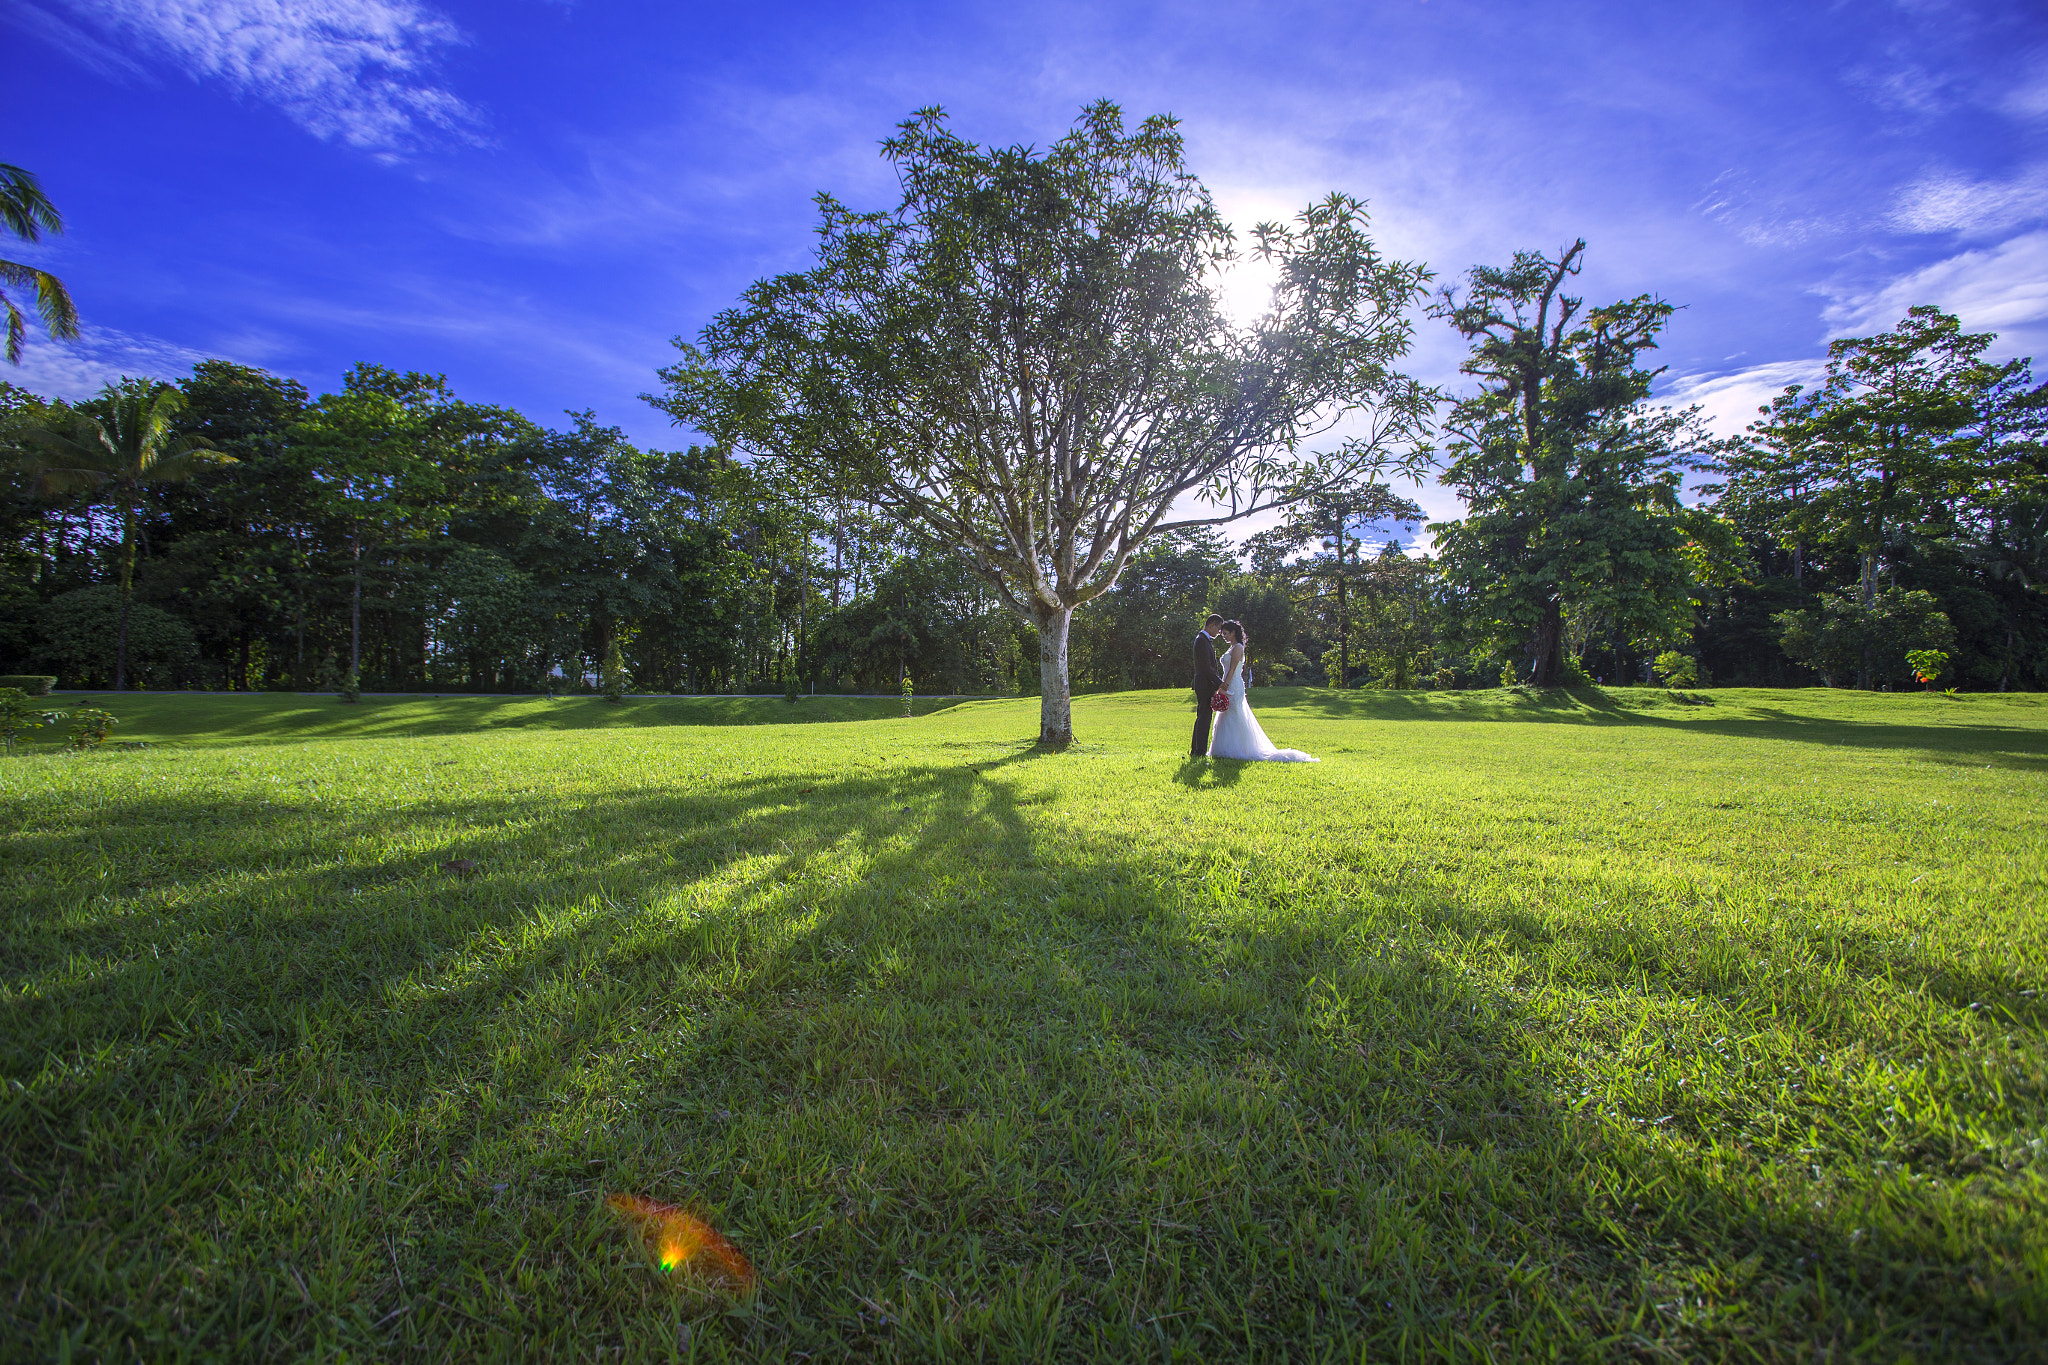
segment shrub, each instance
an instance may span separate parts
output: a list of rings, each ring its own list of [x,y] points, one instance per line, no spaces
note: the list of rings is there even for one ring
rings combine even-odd
[[[1435,687],[1439,690],[1450,690],[1455,687],[1456,679],[1455,671],[1448,667],[1438,667],[1433,676]]]
[[[55,723],[63,717],[60,712],[38,709],[34,704],[30,693],[17,687],[0,686],[0,737],[6,748],[11,749],[26,730]]]
[[[118,722],[113,713],[97,708],[81,708],[69,715],[73,723],[70,733],[71,746],[81,750],[97,747],[105,741]]]
[[[351,668],[340,680],[337,687],[338,701],[349,704],[359,704],[361,698],[359,670]]]
[[[0,689],[16,689],[31,697],[48,696],[57,680],[53,675],[0,675]]]
[[[87,678],[112,681],[120,616],[120,593],[112,584],[99,584],[59,595],[43,605],[40,618],[49,658],[74,685]],[[166,611],[135,601],[130,608],[128,646],[129,685],[158,688],[175,685],[197,658],[195,639],[186,624]]]
[[[1675,689],[1696,685],[1698,680],[1697,661],[1692,657],[1676,651],[1666,651],[1656,656],[1652,664],[1655,675],[1668,686]]]
[[[909,718],[912,714],[912,709],[914,697],[914,686],[911,678],[906,672],[901,685],[901,691],[904,707],[904,717]]]
[[[1907,652],[1905,657],[1917,680],[1923,683],[1923,689],[1931,691],[1931,684],[1940,678],[1946,669],[1949,657],[1944,651],[1936,649],[1918,649]]]
[[[1519,685],[1519,679],[1511,659],[1503,663],[1502,669],[1499,679],[1499,686],[1503,688],[1513,688]]]
[[[1852,679],[1860,686],[1875,688],[1886,683],[1904,682],[1908,674],[1900,669],[1912,652],[1940,652],[1955,643],[1956,631],[1934,596],[1925,590],[1891,589],[1876,595],[1872,605],[1866,608],[1851,594],[1823,595],[1818,610],[1786,611],[1771,617],[1781,630],[1780,644],[1788,656],[1821,672],[1831,685]]]

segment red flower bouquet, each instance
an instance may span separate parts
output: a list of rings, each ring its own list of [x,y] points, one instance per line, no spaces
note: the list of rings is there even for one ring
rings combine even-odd
[[[1220,688],[1215,691],[1210,700],[1210,706],[1213,712],[1221,713],[1229,710],[1230,702],[1229,695],[1225,689]]]

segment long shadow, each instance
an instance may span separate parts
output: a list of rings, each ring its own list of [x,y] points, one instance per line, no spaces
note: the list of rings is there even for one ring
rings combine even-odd
[[[1633,707],[1603,690],[1587,688],[1531,690],[1507,700],[1432,696],[1427,700],[1398,693],[1309,693],[1290,698],[1275,698],[1271,704],[1318,712],[1330,718],[1472,723],[1481,721],[1679,729],[1687,733],[1888,750],[1919,750],[1942,762],[1940,755],[1956,754],[2015,769],[2038,770],[2048,766],[2048,728],[2013,724],[1923,724],[1810,716],[1752,703],[1741,703],[1747,715],[1722,718],[1706,710],[1679,716]]]
[[[607,1350],[660,1359],[677,1349],[676,1300],[593,1211],[602,1189],[694,1196],[753,1253],[767,1287],[744,1314],[685,1299],[698,1346],[742,1356],[846,1355],[1485,1356],[1724,1353],[1765,1343],[1910,1345],[1959,1358],[2008,1359],[2026,1344],[2025,1294],[1940,1229],[1877,1225],[1860,1238],[1798,1200],[1770,1201],[1673,1150],[1616,1136],[1564,1096],[1524,999],[1471,976],[1451,945],[1481,930],[1540,946],[1543,927],[1391,887],[1379,908],[1302,899],[1202,850],[1143,848],[1050,818],[1026,783],[1043,751],[1020,746],[974,764],[780,774],[558,802],[504,791],[408,808],[431,848],[335,860],[335,848],[390,847],[388,815],[193,793],[107,803],[89,828],[19,834],[8,860],[49,875],[114,859],[95,897],[44,884],[8,928],[0,1129],[11,1172],[4,1264],[26,1293],[0,1309],[12,1339],[107,1356],[124,1340],[147,1354],[542,1355]],[[1659,1305],[1700,1264],[1744,1270],[1741,1321]],[[1657,944],[1589,934],[1580,947],[1605,968],[1657,971]]]
[[[1655,716],[1640,717],[1643,723],[1685,727],[1704,733],[1753,738],[1789,739],[1804,742],[1876,749],[1915,749],[1934,755],[1946,753],[1981,755],[2003,766],[2038,768],[2048,765],[2048,730],[2035,727],[1987,725],[1916,725],[1803,716],[1774,708],[1748,707],[1763,719],[1736,718],[1679,721]]]

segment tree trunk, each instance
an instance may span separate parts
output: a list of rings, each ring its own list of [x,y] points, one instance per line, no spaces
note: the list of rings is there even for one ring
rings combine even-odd
[[[1347,584],[1342,572],[1341,550],[1339,574],[1337,581],[1340,667],[1337,684],[1340,689],[1348,686],[1349,669],[1348,654],[1348,613]]]
[[[115,671],[113,690],[120,691],[125,689],[134,560],[133,521],[132,505],[122,507],[121,573],[120,586],[121,598],[117,636]]]
[[[808,579],[810,541],[806,537],[800,561],[799,590],[795,644],[794,676],[799,685],[803,680],[804,676],[807,623]]]
[[[1555,687],[1562,681],[1563,627],[1561,605],[1554,599],[1545,604],[1543,615],[1539,618],[1533,642],[1534,652],[1534,666],[1532,685],[1538,687]]]
[[[360,612],[362,580],[361,575],[361,541],[358,535],[352,542],[352,561],[353,562],[351,612],[350,673],[359,679],[360,653]]]
[[[1069,679],[1068,639],[1072,607],[1049,610],[1041,607],[1034,613],[1040,641],[1041,695],[1041,732],[1038,743],[1050,747],[1063,747],[1073,741]]]

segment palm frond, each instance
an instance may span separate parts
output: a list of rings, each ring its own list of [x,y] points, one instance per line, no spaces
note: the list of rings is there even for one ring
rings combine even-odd
[[[41,188],[39,180],[33,173],[12,164],[0,163],[0,222],[16,236],[32,242],[40,240],[43,232],[60,233],[64,231],[62,219]]]
[[[93,488],[114,480],[131,488],[142,483],[183,481],[201,464],[234,463],[233,458],[195,435],[174,435],[174,422],[185,406],[184,396],[174,385],[152,380],[125,380],[107,387],[82,409],[60,404],[40,423],[21,432],[21,439],[34,449],[16,462],[35,476],[40,491],[57,492]]]
[[[79,335],[79,320],[75,305],[62,282],[47,272],[15,262],[0,259],[0,282],[33,288],[37,297],[37,309],[50,335],[58,339],[76,339]],[[25,338],[25,320],[20,309],[0,289],[0,306],[4,306],[8,320],[7,360],[19,364],[21,348]]]
[[[37,492],[48,494],[78,491],[100,487],[118,472],[93,420],[61,405],[40,424],[28,427],[19,432],[19,439],[27,448],[17,455],[13,463],[31,475]]]
[[[95,490],[105,485],[111,476],[99,470],[42,466],[31,468],[31,487],[37,493],[49,495]]]

